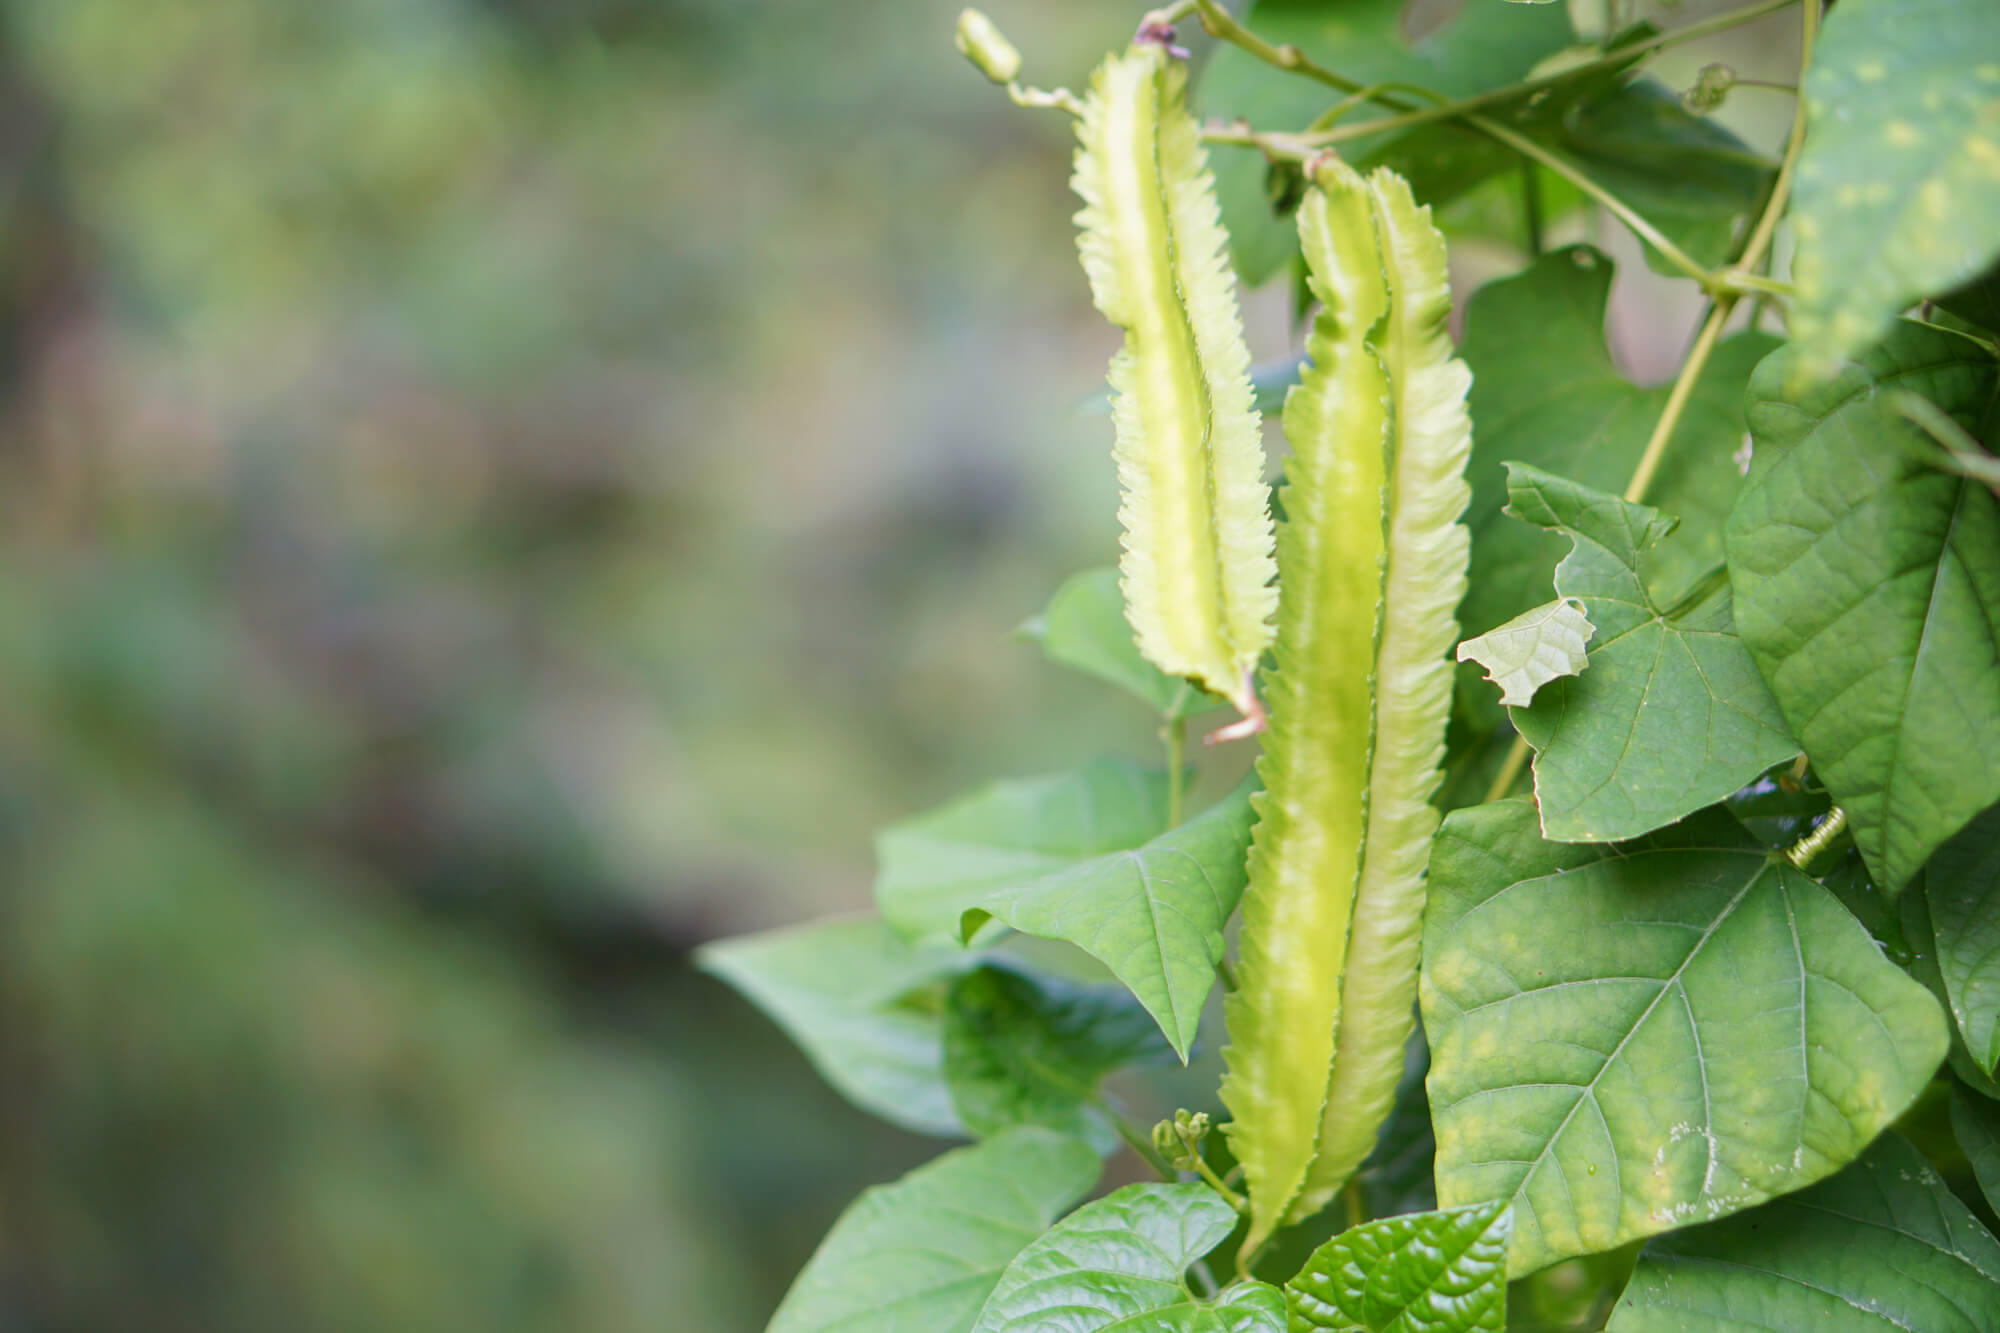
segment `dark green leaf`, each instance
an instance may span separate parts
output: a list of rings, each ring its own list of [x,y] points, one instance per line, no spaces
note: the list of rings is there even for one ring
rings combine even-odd
[[[1260,0],[1243,15],[1247,26],[1273,43],[1296,43],[1309,57],[1364,84],[1394,80],[1416,83],[1456,98],[1518,82],[1542,59],[1564,48],[1573,38],[1560,10],[1513,11],[1499,5],[1467,4],[1448,25],[1413,42],[1404,35],[1404,0],[1354,0],[1335,6],[1311,0]],[[1226,45],[1215,52],[1197,89],[1202,115],[1227,121],[1242,117],[1259,129],[1300,130],[1342,96],[1309,80],[1282,75],[1236,47]],[[1245,283],[1256,286],[1284,268],[1299,247],[1291,219],[1273,214],[1264,158],[1252,149],[1211,149],[1222,211],[1238,273]],[[1513,163],[1512,152],[1459,125],[1435,125],[1407,143],[1364,141],[1350,160],[1361,169],[1389,159],[1411,179],[1417,198],[1437,203]],[[1391,114],[1379,108],[1363,107],[1351,119]]]
[[[896,1004],[910,991],[941,980],[968,965],[970,957],[957,949],[915,948],[878,920],[859,919],[817,923],[722,941],[703,947],[698,956],[701,966],[731,984],[786,1031],[827,1081],[855,1104],[898,1125],[922,1133],[953,1135],[963,1132],[943,1076],[940,1022],[936,1014]]]
[[[1057,590],[1042,614],[1022,627],[1025,633],[1038,641],[1048,659],[1127,690],[1172,720],[1223,706],[1225,702],[1184,680],[1167,676],[1140,655],[1125,613],[1117,568],[1108,566],[1082,572],[1069,579]]]
[[[1404,1072],[1398,1083],[1392,1110],[1379,1135],[1375,1148],[1358,1173],[1369,1215],[1380,1218],[1436,1209],[1433,1169],[1435,1145],[1425,1087],[1430,1052],[1421,1025],[1415,1025],[1406,1046]]]
[[[944,1020],[944,1067],[954,1105],[965,1126],[975,1134],[989,1134],[1017,1124],[1040,1124],[1089,1138],[1095,1127],[1084,1113],[1103,1076],[1124,1064],[1167,1055],[1156,1025],[1123,988],[1076,986],[1052,980],[1039,980],[1006,968],[983,967],[960,977],[947,998]]]
[[[1956,1088],[1953,1093],[1951,1114],[1954,1133],[1985,1198],[1996,1210],[2000,1212],[2000,1102]]]
[[[1618,371],[1604,340],[1604,319],[1614,269],[1609,259],[1595,249],[1575,247],[1553,252],[1520,275],[1483,287],[1470,301],[1463,354],[1475,374],[1469,402],[1478,429],[1469,474],[1475,492],[1465,520],[1473,533],[1471,584],[1459,616],[1466,632],[1478,635],[1545,601],[1564,544],[1545,532],[1500,517],[1508,496],[1504,461],[1520,460],[1599,490],[1621,493],[1668,398],[1669,387],[1639,388]],[[1651,502],[1682,520],[1679,529],[1655,550],[1649,566],[1653,596],[1671,601],[1723,560],[1723,525],[1742,483],[1734,458],[1744,439],[1743,389],[1755,364],[1777,343],[1762,334],[1743,334],[1722,343],[1695,388],[1649,493]],[[1490,693],[1469,669],[1461,678],[1461,699],[1472,702],[1489,727],[1500,719]]]
[[[2000,1246],[1914,1149],[1894,1134],[1884,1136],[1858,1163],[1808,1190],[1720,1222],[1650,1241],[1608,1326],[1610,1333],[1666,1333],[1783,1330],[1787,1333],[1990,1333],[2000,1310]]]
[[[1926,893],[1914,890],[1903,893],[1895,902],[1897,920],[1907,952],[1901,964],[1908,973],[1928,988],[1946,1010],[1950,1008],[1949,996],[1937,960],[1938,951]],[[2000,1099],[2000,1086],[1976,1063],[1966,1045],[1962,1031],[1953,1023],[1947,1060],[1953,1074],[1968,1086],[1984,1095]]]
[[[1715,121],[1689,113],[1677,93],[1652,80],[1642,78],[1607,94],[1587,98],[1561,119],[1560,149],[1584,172],[1642,214],[1700,264],[1713,267],[1727,262],[1748,235],[1775,174],[1775,165]],[[1660,271],[1683,277],[1649,246],[1644,249],[1650,264]]]
[[[1510,1218],[1507,1203],[1500,1201],[1457,1210],[1416,1214],[1370,1222],[1344,1232],[1322,1246],[1287,1286],[1292,1333],[1334,1329],[1342,1333],[1502,1333],[1505,1327]]]
[[[1256,1283],[1238,1285],[1215,1306],[1198,1301],[1186,1286],[1185,1271],[1229,1235],[1239,1221],[1236,1211],[1204,1184],[1144,1184],[1128,1186],[1079,1210],[1021,1252],[1001,1278],[975,1324],[975,1333],[1093,1333],[1114,1328],[1131,1333],[1284,1333],[1284,1302],[1277,1289]]]
[[[1749,415],[1756,450],[1750,482],[1728,523],[1728,543],[1736,625],[1818,775],[1843,809],[1878,885],[1898,893],[1934,849],[2000,796],[2000,764],[1965,760],[2000,752],[2000,506],[1985,486],[1926,466],[1929,444],[1882,400],[1885,387],[1916,391],[1956,416],[1983,408],[2000,366],[1964,337],[1905,321],[1832,380],[1791,395],[1797,352],[1790,348],[1764,362],[1752,380]]]
[[[2000,265],[1944,294],[1934,298],[1935,305],[1968,324],[1992,334],[2000,335]]]
[[[1166,831],[1164,777],[1126,761],[1105,758],[1072,775],[998,783],[939,811],[890,828],[879,838],[878,902],[890,923],[918,940],[969,939],[992,917],[1023,933],[1071,942],[1102,962],[1138,997],[1184,1060],[1224,949],[1223,929],[1243,889],[1251,815],[1247,786],[1178,827]]]
[[[1802,377],[1829,375],[1883,332],[1897,313],[1921,298],[1972,278],[2000,255],[2000,5],[1952,0],[1843,0],[1829,15],[1804,85],[1809,131],[1800,162],[1792,209],[1798,245],[1793,270],[1799,294],[1791,309],[1792,327],[1804,353],[1790,368]]]
[[[1528,707],[1512,709],[1515,726],[1536,750],[1535,787],[1545,835],[1559,841],[1616,841],[1638,836],[1721,800],[1798,751],[1749,654],[1732,629],[1728,585],[1719,579],[1670,607],[1651,594],[1653,553],[1675,520],[1523,464],[1510,465],[1510,514],[1569,537],[1574,546],[1555,571],[1557,595],[1581,602],[1596,630],[1582,675],[1553,680]]]
[[[1946,1019],[1926,990],[1884,959],[1868,933],[1821,887],[1771,856],[1720,810],[1642,840],[1616,848],[1543,842],[1532,804],[1516,800],[1457,811],[1447,818],[1432,857],[1422,990],[1423,1017],[1434,1047],[1430,1086],[1440,1205],[1514,1201],[1514,1273],[1751,1206],[1829,1175],[1851,1159],[1926,1086],[1947,1047]]]
[[[2000,805],[1985,811],[1936,851],[1925,873],[1925,890],[1937,948],[1937,961],[1952,1011],[1969,1051],[1989,1076],[2000,1066]]]
[[[842,1214],[797,1279],[772,1320],[767,1333],[966,1333],[1008,1264],[1095,1181],[1100,1167],[1096,1153],[1079,1141],[1041,1129],[1024,1127],[949,1153],[889,1185],[868,1189]]]

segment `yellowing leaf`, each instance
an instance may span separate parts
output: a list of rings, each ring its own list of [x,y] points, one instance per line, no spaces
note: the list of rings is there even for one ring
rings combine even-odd
[[[1143,655],[1170,675],[1188,676],[1247,711],[1252,703],[1250,675],[1271,639],[1275,565],[1262,448],[1245,343],[1211,179],[1185,96],[1186,70],[1161,47],[1145,42],[1107,59],[1094,76],[1081,121],[1072,185],[1081,198],[1079,249],[1098,308],[1127,334],[1110,367],[1124,541],[1121,571],[1127,610]]]
[[[1557,600],[1523,613],[1488,633],[1462,642],[1456,652],[1457,661],[1475,661],[1488,670],[1488,680],[1502,688],[1502,704],[1521,707],[1531,702],[1538,688],[1554,679],[1578,675],[1588,662],[1585,647],[1595,630],[1581,606],[1569,600]]]

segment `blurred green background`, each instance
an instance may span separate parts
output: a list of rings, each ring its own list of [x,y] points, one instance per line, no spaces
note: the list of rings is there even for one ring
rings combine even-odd
[[[870,830],[971,780],[1148,744],[1144,718],[1047,669],[1008,633],[1070,570],[1116,551],[1103,422],[1075,412],[1111,350],[1072,264],[1064,125],[1013,110],[951,51],[955,4],[885,0],[760,5],[694,0],[4,0],[0,12],[0,944],[0,1330],[754,1330],[851,1194],[936,1150],[848,1109],[768,1023],[688,963],[701,940],[867,904]],[[1009,4],[1009,30],[1069,80],[1131,27],[1128,5]]]
[[[1060,769],[1105,748],[1151,753],[1148,719],[1009,637],[1067,573],[1116,554],[1107,421],[1083,409],[1113,346],[1073,265],[1065,124],[1013,109],[954,55],[946,0],[0,0],[0,1231],[0,1331],[756,1330],[841,1205],[937,1149],[849,1109],[770,1025],[688,961],[703,940],[867,905],[871,830],[988,776]],[[1074,83],[1132,28],[1138,5],[1012,0],[995,10],[1043,83]],[[1286,345],[1282,291],[1250,306],[1260,356]]]

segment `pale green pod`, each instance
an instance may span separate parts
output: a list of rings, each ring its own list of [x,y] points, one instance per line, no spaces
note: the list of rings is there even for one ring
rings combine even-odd
[[[1108,58],[1095,74],[1083,107],[1072,183],[1085,205],[1077,215],[1080,253],[1098,308],[1127,334],[1110,367],[1124,535],[1121,580],[1131,624],[1142,653],[1165,672],[1193,679],[1248,712],[1254,705],[1250,676],[1271,638],[1275,605],[1273,538],[1249,362],[1214,191],[1195,121],[1185,105],[1185,67],[1158,44],[1142,43]]]
[[[1451,307],[1445,244],[1426,208],[1416,207],[1407,180],[1380,167],[1369,178],[1390,292],[1390,309],[1379,343],[1391,382],[1393,423],[1387,562],[1379,644],[1374,663],[1376,724],[1368,794],[1366,847],[1349,941],[1336,1048],[1319,1151],[1292,1215],[1306,1216],[1324,1206],[1366,1159],[1392,1106],[1416,1003],[1427,863],[1440,818],[1431,800],[1441,781],[1454,678],[1451,654],[1459,629],[1454,613],[1466,590],[1471,537],[1460,519],[1471,497],[1464,473],[1471,453],[1472,425],[1466,403],[1472,374],[1455,353],[1447,328]]]
[[[1298,221],[1313,292],[1321,304],[1306,345],[1312,366],[1288,396],[1282,422],[1294,449],[1284,480],[1286,519],[1277,540],[1281,592],[1274,668],[1265,678],[1269,723],[1258,768],[1262,782],[1240,938],[1239,987],[1226,1000],[1229,1047],[1221,1097],[1234,1115],[1227,1129],[1255,1206],[1248,1244],[1259,1245],[1303,1188],[1319,1138],[1341,1002],[1341,976],[1365,833],[1368,764],[1375,722],[1368,667],[1374,655],[1385,545],[1384,505],[1389,428],[1389,381],[1371,339],[1389,306],[1367,186],[1351,170],[1334,161],[1301,203]]]
[[[1312,364],[1287,402],[1287,521],[1279,536],[1281,598],[1259,813],[1243,910],[1239,988],[1230,998],[1225,1101],[1232,1113],[1230,1135],[1251,1192],[1251,1248],[1279,1225],[1320,1210],[1367,1155],[1391,1104],[1414,1008],[1426,866],[1451,696],[1455,609],[1465,587],[1469,537],[1458,519],[1470,497],[1463,473],[1470,449],[1466,367],[1451,355],[1443,241],[1400,177],[1382,170],[1365,182],[1338,161],[1320,163],[1299,214],[1302,243],[1320,309],[1308,347]]]

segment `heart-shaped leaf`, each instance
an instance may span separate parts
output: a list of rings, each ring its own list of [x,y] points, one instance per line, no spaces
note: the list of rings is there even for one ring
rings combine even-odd
[[[1564,544],[1546,532],[1501,517],[1509,498],[1505,461],[1521,461],[1614,495],[1623,489],[1670,394],[1669,386],[1638,387],[1619,370],[1605,341],[1606,306],[1615,270],[1609,258],[1588,246],[1552,251],[1521,274],[1481,287],[1469,304],[1463,353],[1475,376],[1469,400],[1478,438],[1468,474],[1475,493],[1465,519],[1473,534],[1471,584],[1459,615],[1467,632],[1482,633],[1546,601]],[[1697,381],[1648,495],[1649,502],[1680,519],[1680,526],[1651,553],[1646,572],[1651,594],[1670,602],[1723,561],[1723,525],[1743,482],[1734,458],[1744,437],[1743,391],[1752,369],[1777,343],[1763,334],[1742,334],[1722,342]],[[1461,678],[1461,705],[1472,704],[1494,725],[1501,719],[1490,694],[1469,671]]]
[[[1348,1229],[1322,1246],[1287,1286],[1292,1333],[1328,1330],[1338,1333],[1502,1333],[1506,1326],[1509,1213],[1505,1200],[1468,1208],[1387,1218]]]
[[[1007,1265],[1098,1178],[1098,1155],[1081,1141],[1038,1128],[1021,1128],[946,1154],[890,1185],[866,1190],[838,1219],[791,1288],[771,1322],[767,1333],[966,1333]]]
[[[1827,891],[1768,853],[1723,811],[1712,811],[1647,839],[1613,848],[1541,840],[1533,806],[1519,799],[1457,811],[1447,818],[1432,857],[1421,1003],[1434,1054],[1429,1089],[1438,1148],[1437,1184],[1442,1207],[1505,1199],[1515,1203],[1511,1266],[1515,1274],[1744,1208],[1824,1177],[1847,1163],[1923,1090],[1947,1050],[1946,1020],[1929,992],[1884,958],[1872,939]]]
[[[1104,1075],[1130,1062],[1165,1056],[1166,1047],[1151,1017],[1120,986],[1087,987],[1033,978],[1011,969],[988,966],[969,972],[958,980],[947,997],[944,1019],[944,1070],[958,1115],[974,1134],[989,1134],[1016,1124],[1040,1124],[1089,1138],[1099,1127],[1084,1112]]]
[[[1793,274],[1799,292],[1789,315],[1803,354],[1791,367],[1803,376],[1828,374],[1881,333],[1900,309],[1973,277],[2000,254],[2000,5],[1952,0],[1843,0],[1829,15],[1803,86],[1808,123],[1792,207],[1798,245]]]
[[[1614,841],[1638,836],[1724,798],[1798,751],[1745,646],[1732,631],[1728,587],[1719,577],[1671,606],[1654,598],[1647,575],[1656,543],[1673,529],[1675,520],[1522,464],[1510,465],[1510,514],[1569,537],[1574,548],[1554,572],[1557,593],[1581,601],[1597,631],[1583,675],[1557,680],[1527,707],[1512,710],[1517,730],[1536,749],[1535,788],[1545,835],[1560,841]]]
[[[1970,426],[1992,396],[1999,364],[1977,344],[1955,334],[1904,321],[1830,382],[1791,393],[1797,352],[1788,347],[1757,368],[1748,413],[1756,451],[1750,482],[1728,523],[1728,554],[1736,625],[1793,731],[1848,820],[1877,884],[1897,893],[1938,846],[2000,797],[2000,764],[1964,760],[2000,753],[2000,504],[1985,486],[1929,467],[1935,448],[1893,410],[1884,389],[1914,391]]]
[[[885,831],[877,842],[881,868],[875,892],[886,919],[917,940],[971,939],[990,917],[1024,933],[1074,943],[1104,963],[1135,994],[1185,1061],[1224,949],[1223,928],[1242,891],[1252,815],[1247,785],[1175,829],[1166,830],[1164,778],[1128,761],[1103,758],[1073,775],[996,783],[971,797]]]
[[[896,1003],[914,989],[940,981],[969,965],[970,957],[956,949],[914,947],[878,920],[870,918],[823,922],[721,941],[702,947],[699,964],[737,989],[791,1036],[822,1076],[853,1103],[897,1125],[922,1133],[953,1136],[963,1132],[943,1075],[940,1021],[936,1014]]]
[[[1187,681],[1166,675],[1141,656],[1126,614],[1117,568],[1108,566],[1084,571],[1068,579],[1055,593],[1042,613],[1022,626],[1021,633],[1039,642],[1048,659],[1119,687],[1143,700],[1172,721],[1223,706],[1225,702]]]
[[[1682,1333],[1686,1330],[1810,1330],[1814,1333],[1990,1333],[2000,1315],[2000,1246],[1909,1144],[1891,1133],[1848,1169],[1808,1190],[1719,1222],[1650,1241],[1608,1325],[1609,1333]]]
[[[1284,1333],[1284,1301],[1278,1289],[1259,1283],[1238,1284],[1214,1304],[1197,1299],[1186,1283],[1186,1270],[1228,1236],[1239,1220],[1234,1209],[1204,1184],[1140,1184],[1126,1187],[1077,1211],[1018,1254],[994,1289],[974,1327],[974,1333],[1091,1333],[1114,1329],[1136,1333]]]

